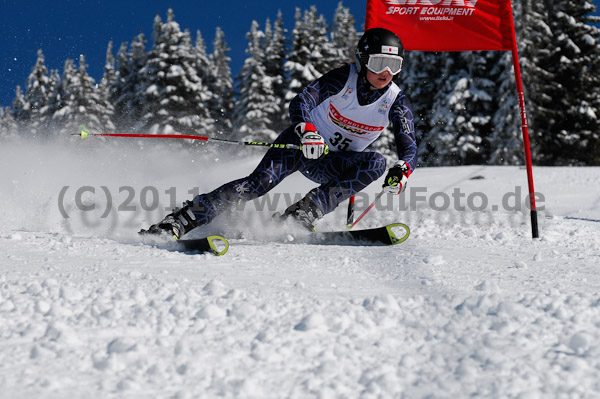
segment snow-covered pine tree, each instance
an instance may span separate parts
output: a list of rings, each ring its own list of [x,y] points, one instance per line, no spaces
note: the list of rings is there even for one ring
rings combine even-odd
[[[288,82],[284,67],[286,55],[286,46],[287,40],[285,36],[286,31],[283,25],[283,19],[281,11],[279,11],[275,22],[272,28],[268,19],[265,28],[265,72],[271,83],[277,106],[276,113],[271,116],[271,123],[269,128],[276,132],[281,132],[290,124],[288,110],[286,106],[285,95]]]
[[[284,65],[288,79],[288,85],[285,97],[286,105],[286,110],[291,100],[302,91],[305,86],[312,81],[320,76],[312,64],[309,63],[309,44],[310,39],[306,34],[303,23],[301,9],[296,6],[295,13],[295,25],[292,31],[292,47]]]
[[[154,42],[142,72],[144,78],[142,95],[144,99],[142,121],[143,130],[152,133],[181,133],[207,135],[214,134],[214,125],[205,103],[211,97],[196,70],[196,59],[193,49],[189,32],[182,32],[178,23],[175,21],[173,11],[169,9],[166,23],[161,22],[160,16],[156,15],[154,27]]]
[[[310,49],[311,61],[319,73],[319,77],[334,68],[339,66],[348,60],[340,59],[338,51],[334,47],[330,39],[329,27],[325,18],[322,14],[318,14],[316,6],[311,6],[304,14],[304,26],[309,36],[313,38]]]
[[[234,101],[233,82],[230,66],[231,59],[228,55],[230,50],[225,39],[225,35],[221,28],[217,27],[215,32],[215,36],[213,42],[213,51],[206,59],[206,76],[202,76],[203,82],[205,82],[212,97],[208,104],[210,114],[215,122],[215,134],[225,137],[233,135],[233,105]],[[196,48],[200,49],[200,45],[197,41]],[[203,55],[206,56],[206,50]]]
[[[247,33],[248,45],[246,52],[248,56],[245,61],[240,75],[237,79],[238,96],[234,108],[234,124],[242,140],[271,141],[275,139],[278,133],[270,128],[271,122],[270,117],[279,113],[279,106],[273,90],[272,79],[266,75],[265,60],[265,37],[264,32],[260,31],[258,22],[252,21],[251,30]]]
[[[411,102],[415,127],[415,132],[418,143],[423,143],[423,138],[427,136],[433,125],[432,121],[433,115],[433,104],[443,82],[440,78],[443,73],[445,59],[439,52],[405,51],[403,69],[396,81],[409,98]]]
[[[545,3],[529,0],[519,0],[516,9],[521,10],[517,14],[521,20],[519,24],[522,30],[520,34],[519,48],[524,85],[525,100],[529,110],[528,119],[529,130],[531,138],[531,150],[534,163],[551,164],[559,140],[552,133],[556,124],[556,118],[562,118],[561,112],[557,114],[553,103],[559,96],[555,73],[547,68],[550,63],[556,62],[553,58],[553,54],[556,47],[554,35],[549,24],[549,9]],[[554,5],[549,8],[554,10]]]
[[[490,151],[489,164],[508,165],[519,165],[524,164],[524,153],[521,127],[519,101],[516,91],[515,80],[512,56],[511,52],[505,52],[501,57],[496,67],[491,70],[491,75],[496,77],[496,81],[497,93],[495,97],[498,109],[494,114],[492,119],[494,128],[488,139]]]
[[[303,16],[300,9],[296,7],[295,20],[295,26],[292,32],[292,47],[285,64],[285,69],[289,76],[289,82],[286,95],[286,107],[293,98],[303,90],[303,88],[329,70],[335,64],[339,63],[332,45],[327,36],[327,26],[323,16],[318,16],[316,6],[311,6],[310,9],[305,11]]]
[[[129,125],[126,121],[129,111],[127,108],[126,101],[123,100],[127,92],[125,89],[125,83],[130,73],[129,67],[128,42],[122,42],[116,54],[116,64],[115,79],[112,83],[112,87],[108,89],[110,103],[112,104],[114,108],[113,121],[118,131],[127,131],[126,125]]]
[[[233,135],[233,106],[234,100],[233,83],[233,79],[230,66],[231,60],[229,56],[230,49],[225,38],[225,32],[218,26],[215,31],[215,37],[213,41],[213,50],[209,57],[210,65],[210,69],[213,75],[213,79],[208,82],[210,90],[218,100],[217,105],[211,112],[212,117],[215,121],[216,133],[226,136]]]
[[[10,107],[0,108],[0,140],[3,140],[15,138],[18,136],[18,128],[16,123],[12,115]]]
[[[532,159],[537,162],[541,147],[538,137],[544,129],[544,117],[546,105],[550,103],[552,98],[549,94],[552,90],[552,77],[540,64],[548,61],[549,48],[551,44],[549,39],[552,33],[547,23],[547,11],[543,5],[533,8],[536,4],[530,0],[517,0],[513,5],[515,24],[518,40],[520,64],[523,79],[524,93],[528,114],[528,126],[531,142]]]
[[[42,117],[46,126],[48,127],[49,136],[54,136],[57,128],[57,124],[54,117],[58,110],[62,107],[63,101],[63,86],[60,74],[58,70],[54,69],[50,71],[50,89],[48,105],[43,108],[43,113]]]
[[[439,53],[435,59],[438,70],[435,75],[428,69],[421,75],[415,72],[414,82],[409,80],[416,88],[420,82],[426,90],[421,96],[418,91],[410,97],[413,101],[413,114],[418,115],[423,124],[416,122],[416,128],[422,127],[422,132],[417,134],[420,138],[417,143],[419,148],[419,158],[423,165],[430,166],[438,166],[444,164],[444,159],[448,156],[453,136],[445,131],[446,126],[453,117],[443,105],[449,95],[448,82],[454,72],[453,66],[456,58],[452,53]],[[427,102],[429,101],[429,110],[420,110],[419,105]],[[432,92],[435,94],[431,98],[425,97]],[[410,64],[416,66],[416,60]],[[425,54],[416,58],[424,58]]]
[[[88,75],[87,70],[88,65],[85,61],[85,57],[80,55],[78,75],[81,82],[82,98],[79,109],[82,114],[83,124],[87,126],[91,129],[98,129],[95,131],[101,131],[109,133],[114,132],[115,127],[112,121],[113,112],[113,108],[108,99],[101,91],[93,78]]]
[[[64,72],[63,70],[61,101],[60,108],[55,113],[53,117],[57,127],[57,133],[62,136],[77,133],[78,126],[82,124],[96,132],[110,132],[114,131],[114,126],[111,120],[112,113],[110,104],[103,98],[95,83],[94,79],[87,74],[87,66],[84,55],[81,55],[79,61],[79,69],[77,70],[74,65],[72,60],[66,60]]]
[[[227,127],[227,122],[221,113],[223,100],[214,91],[217,84],[217,75],[213,69],[213,65],[207,52],[207,47],[200,30],[197,30],[195,44],[193,49],[195,60],[195,68],[202,85],[204,86],[204,105],[207,109],[209,115],[214,122],[214,130],[211,134],[215,136],[223,134],[223,126]]]
[[[52,102],[55,112],[51,118],[54,133],[59,136],[66,132],[69,133],[76,133],[77,124],[82,122],[77,122],[78,116],[77,117],[78,108],[77,99],[81,91],[80,87],[81,83],[72,59],[67,59],[64,64],[62,76],[60,82],[60,89],[56,90]]]
[[[206,43],[204,39],[200,30],[196,30],[196,39],[195,44],[193,49],[194,61],[197,74],[201,81],[206,85],[208,91],[208,85],[210,85],[210,81],[214,79],[214,76],[211,69],[211,65],[207,51]]]
[[[30,105],[26,102],[24,94],[19,84],[15,91],[15,97],[12,103],[12,117],[17,125],[19,133],[20,132],[29,130],[29,126],[31,122],[31,118]]]
[[[350,13],[350,9],[344,6],[340,0],[334,14],[331,32],[331,42],[337,57],[338,62],[343,63],[353,61],[355,50],[359,37],[356,30],[354,16]]]
[[[38,49],[36,63],[27,79],[27,86],[25,96],[25,101],[29,107],[29,130],[33,135],[46,134],[47,130],[43,116],[45,107],[47,107],[51,90],[51,83],[47,68],[45,64],[45,58],[41,49]]]
[[[143,33],[135,37],[128,49],[128,43],[122,43],[117,54],[117,68],[116,79],[110,91],[110,101],[114,107],[114,115],[113,120],[120,131],[131,132],[140,124],[142,114],[143,92],[142,94],[143,80],[142,69],[146,62],[147,57],[146,46],[147,42]]]
[[[285,89],[283,85],[285,73],[283,67],[284,60],[280,58],[282,49],[278,47],[283,43],[278,43],[274,41],[275,38],[273,29],[269,18],[267,18],[265,25],[264,38],[261,46],[264,52],[263,62],[265,75],[264,79],[270,81],[264,83],[270,85],[270,92],[272,93],[275,106],[268,108],[265,116],[270,122],[267,128],[277,133],[288,127],[289,122],[287,122],[288,118],[283,118],[288,115],[284,110],[285,104],[284,100],[285,96]]]
[[[112,89],[116,86],[117,78],[117,73],[115,69],[115,59],[112,52],[113,46],[112,41],[109,41],[107,48],[106,54],[106,58],[103,75],[101,79],[99,87],[100,93],[104,100],[108,102],[112,95]],[[112,108],[112,104],[110,104],[111,110]]]
[[[495,112],[494,94],[496,90],[495,83],[488,75],[489,66],[496,62],[499,53],[491,52],[463,52],[461,53],[445,53],[448,76],[433,106],[433,127],[423,139],[420,145],[420,153],[429,165],[458,165],[478,163],[484,163],[488,158],[488,145],[487,140],[493,128],[492,121],[492,116]]]
[[[552,100],[547,107],[553,123],[547,128],[549,129],[536,137],[541,141],[540,161],[544,164],[559,165],[582,165],[598,163],[600,159],[600,110],[597,91],[592,89],[600,87],[600,29],[592,24],[588,16],[595,8],[590,0],[560,0],[550,2],[553,12],[548,14],[548,24],[552,33],[549,62],[542,66],[552,74],[554,88]],[[550,7],[548,0],[546,5]]]

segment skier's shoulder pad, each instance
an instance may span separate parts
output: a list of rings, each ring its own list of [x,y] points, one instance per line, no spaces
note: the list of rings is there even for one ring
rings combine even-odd
[[[341,91],[345,85],[350,75],[350,64],[345,64],[340,66],[325,73],[319,80],[323,84],[327,85],[329,87],[333,87],[340,89],[336,91]]]

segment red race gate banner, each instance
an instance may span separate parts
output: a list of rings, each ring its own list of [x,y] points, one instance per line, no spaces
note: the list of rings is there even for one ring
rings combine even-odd
[[[511,0],[367,0],[366,21],[366,29],[378,27],[387,29],[397,34],[407,51],[476,51],[495,50],[512,52],[517,92],[521,114],[521,124],[529,189],[532,230],[532,237],[537,240],[539,236],[533,179],[531,155],[525,105],[511,3]]]
[[[385,28],[396,33],[403,43],[406,50],[425,51],[449,51],[512,50],[515,38],[511,4],[510,0],[367,0],[366,21],[366,29],[377,27]]]

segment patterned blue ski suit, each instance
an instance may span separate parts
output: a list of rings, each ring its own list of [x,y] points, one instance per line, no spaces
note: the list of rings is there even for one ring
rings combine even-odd
[[[240,202],[254,199],[267,193],[288,176],[297,171],[320,185],[307,194],[324,214],[330,213],[342,202],[362,190],[372,182],[378,179],[386,170],[386,159],[378,152],[333,151],[319,159],[311,160],[304,157],[301,151],[293,150],[269,149],[256,168],[249,176],[229,182],[209,193],[196,196],[193,200],[192,210],[199,226],[209,223],[219,214]],[[325,99],[338,93],[343,89],[350,73],[350,65],[347,64],[329,72],[309,85],[293,99],[290,105],[291,126],[283,131],[275,141],[276,143],[299,144],[299,138],[292,128],[301,122],[312,122],[309,113]],[[416,168],[417,150],[415,138],[412,110],[408,99],[400,91],[389,112],[389,119],[392,124],[398,157],[410,165],[412,170]],[[370,104],[377,100],[387,89],[371,90],[363,78],[359,78],[357,84],[357,97],[360,105]]]

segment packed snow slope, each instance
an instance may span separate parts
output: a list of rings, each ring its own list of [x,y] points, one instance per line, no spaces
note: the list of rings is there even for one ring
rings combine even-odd
[[[251,171],[264,149],[244,149],[232,156],[219,146],[185,149],[177,145],[151,146],[148,141],[106,142],[92,140],[72,143],[1,143],[0,152],[0,390],[2,398],[582,398],[600,398],[600,168],[534,168],[542,240],[532,241],[526,194],[526,172],[522,168],[478,166],[416,169],[403,198],[385,198],[356,228],[401,221],[411,225],[411,238],[395,247],[328,246],[290,243],[298,232],[273,232],[267,219],[314,186],[300,175],[290,177],[266,198],[239,207],[196,234],[226,234],[232,243],[228,254],[218,257],[171,252],[140,244],[135,231],[161,219],[167,208],[192,197],[190,193],[207,191]],[[321,230],[343,229],[346,210],[345,204],[318,225]],[[360,212],[379,190],[382,182],[375,182],[356,202]]]

